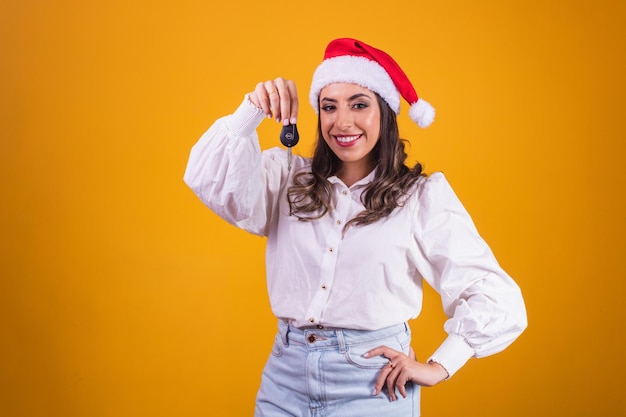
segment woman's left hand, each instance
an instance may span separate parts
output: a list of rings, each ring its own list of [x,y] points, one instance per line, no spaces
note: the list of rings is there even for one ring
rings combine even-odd
[[[405,386],[410,380],[416,384],[424,386],[434,386],[448,377],[447,371],[440,365],[434,362],[426,363],[417,362],[412,346],[408,355],[393,349],[386,346],[380,346],[366,353],[364,357],[369,358],[381,355],[389,359],[389,364],[382,368],[382,370],[376,382],[374,395],[379,395],[385,385],[393,402],[397,399],[396,390],[405,398],[407,397]]]

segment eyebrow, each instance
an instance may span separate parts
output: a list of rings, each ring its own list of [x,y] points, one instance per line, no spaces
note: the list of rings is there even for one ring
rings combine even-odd
[[[348,101],[351,101],[359,98],[364,97],[371,99],[371,98],[368,94],[362,93],[358,93],[353,95],[348,98]],[[337,102],[337,100],[333,98],[325,97],[320,100],[322,101]]]

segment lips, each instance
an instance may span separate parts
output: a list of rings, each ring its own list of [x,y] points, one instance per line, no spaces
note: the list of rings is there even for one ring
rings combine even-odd
[[[336,139],[337,143],[341,146],[351,146],[359,140],[362,136],[362,134],[357,134],[359,135],[342,135],[338,136],[334,135],[333,137]]]

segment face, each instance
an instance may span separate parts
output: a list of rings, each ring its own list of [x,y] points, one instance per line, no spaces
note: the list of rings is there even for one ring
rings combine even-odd
[[[322,136],[329,147],[342,162],[342,169],[351,168],[361,169],[366,175],[375,165],[371,152],[379,140],[381,119],[380,110],[375,93],[361,86],[350,83],[333,83],[323,88],[320,93],[320,119]]]

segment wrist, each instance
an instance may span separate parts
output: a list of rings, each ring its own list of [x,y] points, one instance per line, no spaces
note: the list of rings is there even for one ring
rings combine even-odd
[[[446,370],[450,376],[454,375],[469,359],[475,355],[475,352],[472,346],[467,343],[464,338],[456,334],[450,334],[433,354],[429,357],[428,361],[432,361],[441,364]]]
[[[446,368],[440,363],[433,360],[429,360],[427,363],[437,371],[438,378],[439,378],[436,383],[437,383],[441,382],[450,378],[450,374]]]
[[[263,120],[265,116],[262,110],[254,105],[250,100],[248,94],[245,95],[244,100],[232,115],[226,121],[227,128],[235,135],[240,136],[247,136],[252,134]]]

